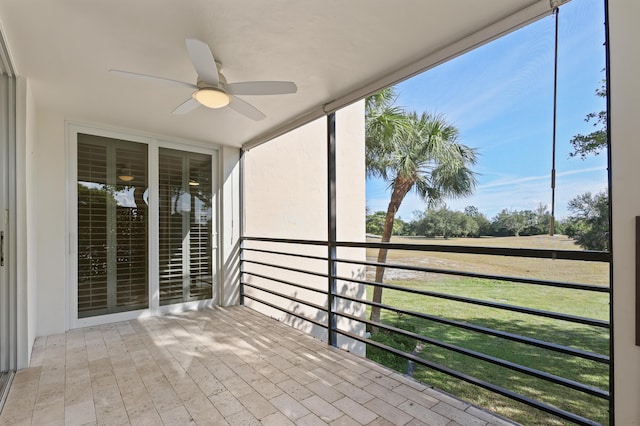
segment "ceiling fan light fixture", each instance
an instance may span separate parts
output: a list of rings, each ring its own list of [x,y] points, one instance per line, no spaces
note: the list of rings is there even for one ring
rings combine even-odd
[[[231,100],[228,94],[222,90],[217,88],[211,87],[203,87],[198,90],[194,92],[192,96],[196,100],[201,104],[206,107],[215,109],[224,107],[228,105]]]

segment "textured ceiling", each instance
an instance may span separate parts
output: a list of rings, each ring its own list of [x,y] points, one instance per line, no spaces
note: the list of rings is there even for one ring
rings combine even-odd
[[[28,78],[37,107],[61,112],[67,119],[135,130],[158,135],[236,146],[357,89],[503,18],[537,1],[531,0],[403,0],[399,1],[379,0],[237,0],[1,0],[0,20],[17,74]],[[223,71],[229,83],[250,80],[292,80],[299,86],[295,95],[242,97],[268,115],[264,121],[254,122],[227,108],[219,110],[198,109],[185,116],[172,115],[171,111],[191,95],[190,89],[125,78],[109,73],[112,68],[192,82],[197,78],[187,56],[184,39],[189,37],[201,39],[210,45],[216,59],[223,63]]]

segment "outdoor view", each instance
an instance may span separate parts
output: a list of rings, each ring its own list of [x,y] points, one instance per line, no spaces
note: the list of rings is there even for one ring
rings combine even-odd
[[[435,369],[369,344],[366,356],[425,383],[524,424],[569,424],[573,422],[447,375],[443,370],[470,376],[581,417],[585,422],[609,424],[609,264],[605,255],[588,258],[583,254],[609,250],[609,210],[607,165],[604,7],[601,0],[580,0],[562,6],[558,15],[558,52],[554,55],[556,16],[550,16],[371,97],[366,100],[367,241],[447,246],[446,251],[367,249],[368,279],[385,286],[367,286],[368,318],[386,326],[367,325],[372,340],[443,367]],[[452,253],[451,246],[533,249],[522,256],[495,255],[495,251]],[[537,250],[576,251],[578,260],[541,256]],[[392,265],[409,265],[406,270]],[[557,81],[553,74],[557,62]]]

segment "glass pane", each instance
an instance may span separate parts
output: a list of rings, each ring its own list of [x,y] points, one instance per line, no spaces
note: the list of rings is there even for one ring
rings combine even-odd
[[[189,219],[190,245],[190,297],[199,300],[212,298],[212,252],[211,248],[212,228],[212,214],[211,203],[212,199],[211,176],[211,156],[190,154],[189,163],[189,170],[190,174],[189,185],[193,206]]]
[[[166,149],[161,149],[159,159],[159,266],[160,300],[161,304],[176,303],[182,300],[183,282],[183,248],[182,244],[183,236],[183,219],[181,213],[185,196],[182,190],[182,158],[166,154]]]
[[[211,156],[161,148],[159,152],[159,216],[160,220],[159,239],[159,259],[160,305],[197,300],[212,299],[212,219]]]
[[[78,317],[85,317],[148,307],[147,240],[148,207],[145,198],[147,187],[147,145],[88,135],[78,134]]]
[[[107,307],[107,228],[107,201],[110,195],[107,189],[107,163],[106,146],[100,146],[84,143],[78,143],[78,184],[77,188],[78,200],[78,307],[79,317],[87,316],[90,311],[106,311]]]
[[[118,177],[115,181],[116,204],[115,208],[117,272],[116,303],[118,310],[125,310],[145,308],[148,304],[147,265],[147,229],[148,207],[145,201],[145,195],[147,187],[147,160],[146,145],[143,153],[130,147],[116,148],[116,162],[121,171],[117,171]]]

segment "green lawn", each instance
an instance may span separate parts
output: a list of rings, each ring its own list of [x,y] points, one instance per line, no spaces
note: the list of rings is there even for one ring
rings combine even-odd
[[[606,329],[479,306],[384,289],[383,303],[454,320],[483,326],[602,354],[609,353],[609,333]],[[526,345],[409,316],[383,310],[382,318],[385,323],[440,340],[606,390],[609,386],[608,366],[594,362]],[[406,279],[385,280],[396,285],[558,312],[584,317],[608,320],[609,298],[607,294],[478,279],[458,279],[450,277],[432,278],[426,280]],[[508,369],[424,343],[416,349],[423,358],[539,400],[604,424],[608,424],[608,402],[562,386],[551,384]],[[527,425],[567,424],[567,422],[417,364],[413,372],[413,377],[425,383]],[[392,357],[380,358],[379,352],[368,348],[369,356],[406,374],[408,365],[406,360]],[[374,337],[393,347],[394,335]],[[415,342],[408,346],[405,338],[398,347],[404,350],[415,347]],[[572,281],[564,276],[553,279]],[[368,297],[370,301],[372,289],[368,288]]]

